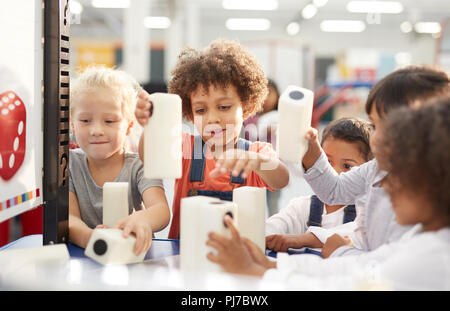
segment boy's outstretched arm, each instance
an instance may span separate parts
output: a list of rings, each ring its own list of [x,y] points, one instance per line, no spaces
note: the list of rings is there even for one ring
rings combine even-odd
[[[232,149],[227,151],[216,160],[216,166],[210,173],[211,177],[215,178],[229,171],[230,171],[233,176],[238,176],[242,170],[242,177],[245,178],[253,171],[260,176],[269,187],[276,190],[285,187],[289,182],[289,172],[286,166],[278,158],[265,155],[264,154],[251,151],[247,151],[238,149]]]
[[[307,133],[305,137],[307,139],[308,143],[308,149],[303,158],[302,161],[303,166],[305,170],[306,171],[313,166],[322,153],[322,149],[320,145],[320,143],[318,139],[318,131],[314,128],[310,128]]]

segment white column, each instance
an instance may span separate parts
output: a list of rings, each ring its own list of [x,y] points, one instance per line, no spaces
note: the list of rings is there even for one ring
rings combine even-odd
[[[165,74],[164,75],[164,80],[169,81],[171,71],[174,67],[177,61],[178,56],[181,51],[185,46],[185,34],[183,30],[183,16],[182,11],[177,2],[174,1],[175,5],[171,9],[169,13],[169,17],[171,21],[170,27],[166,30],[165,37],[165,53],[164,58],[165,62],[164,67]]]
[[[200,48],[200,19],[199,8],[197,4],[193,3],[188,3],[185,11],[186,13],[186,17],[187,23],[186,27],[187,31],[187,37],[186,35],[187,40],[186,45],[195,48]]]
[[[150,78],[150,50],[149,46],[150,42],[150,31],[144,26],[143,22],[145,17],[150,15],[150,1],[146,0],[132,0],[130,4],[129,8],[124,10],[124,21],[123,44],[123,69],[130,74],[140,83],[148,82]]]

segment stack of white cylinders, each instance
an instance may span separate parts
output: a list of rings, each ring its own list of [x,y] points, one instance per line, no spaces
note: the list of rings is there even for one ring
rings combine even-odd
[[[263,188],[244,186],[245,187],[240,187],[233,190],[233,201],[237,206],[237,210],[238,228],[240,235],[249,239],[259,246],[259,247],[264,253],[265,249],[265,238],[266,206],[266,189]]]
[[[106,182],[103,186],[103,224],[109,227],[113,227],[116,222],[128,216],[129,215],[128,196],[128,182]]]
[[[291,161],[296,163],[300,163],[308,148],[308,143],[305,137],[306,133],[311,126],[311,122],[314,97],[314,93],[310,90],[294,86],[289,86],[281,95],[279,99],[278,110],[277,147],[277,151],[279,158],[285,161]]]
[[[177,94],[155,93],[149,96],[152,103],[152,114],[147,125],[144,129],[144,177],[156,179],[175,178],[180,178],[182,173],[182,112],[181,99]]]
[[[231,237],[230,230],[224,226],[224,216],[229,213],[234,219],[236,216],[236,206],[233,202],[223,201],[216,198],[201,196],[194,197],[186,197],[181,200],[180,243],[180,268],[185,271],[221,272],[222,268],[217,264],[212,262],[206,257],[209,252],[216,253],[216,250],[206,244],[209,232],[215,232],[226,236]]]

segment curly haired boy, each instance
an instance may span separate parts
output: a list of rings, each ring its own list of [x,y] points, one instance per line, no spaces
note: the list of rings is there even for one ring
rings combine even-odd
[[[172,208],[173,216],[168,238],[179,238],[180,214],[180,198],[196,195],[214,196],[224,200],[232,200],[232,192],[234,188],[244,186],[264,187],[271,190],[284,188],[289,181],[289,174],[285,165],[280,162],[270,144],[261,142],[250,142],[239,138],[244,120],[259,110],[268,93],[267,80],[261,67],[253,55],[237,42],[218,38],[203,50],[188,48],[181,52],[168,86],[169,93],[178,94],[182,100],[183,117],[188,121],[193,122],[200,136],[183,133],[183,176],[175,181],[174,198]],[[151,106],[148,93],[141,91],[135,113],[138,123],[144,125],[148,122]],[[141,137],[140,152],[141,160],[143,157]]]

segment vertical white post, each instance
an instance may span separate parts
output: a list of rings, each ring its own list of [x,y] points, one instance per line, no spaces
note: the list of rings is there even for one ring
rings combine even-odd
[[[150,78],[150,51],[149,47],[150,39],[150,31],[144,25],[144,18],[150,15],[150,1],[146,0],[132,0],[128,9],[124,9],[123,56],[123,70],[130,74],[140,83],[148,82]]]
[[[165,45],[165,50],[164,79],[169,82],[170,76],[170,72],[174,67],[177,61],[179,54],[185,45],[183,40],[185,37],[183,30],[183,15],[180,8],[175,0],[173,3],[173,7],[170,9],[169,16],[171,23],[170,27],[166,30]]]

